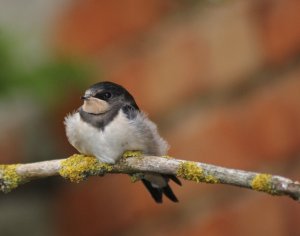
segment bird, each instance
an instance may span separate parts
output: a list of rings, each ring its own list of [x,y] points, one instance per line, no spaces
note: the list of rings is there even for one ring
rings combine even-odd
[[[140,110],[132,95],[121,85],[108,81],[104,81],[92,85],[87,89],[82,97],[83,103],[76,111],[67,115],[64,120],[66,135],[70,144],[78,150],[81,154],[94,156],[100,161],[105,163],[112,164],[116,163],[123,155],[127,151],[140,151],[143,155],[162,156],[166,155],[169,148],[168,143],[159,135],[156,124],[150,120],[146,114]],[[175,175],[159,174],[151,173],[142,175],[142,182],[156,203],[163,203],[163,194],[173,202],[179,202],[169,184],[169,180],[173,180],[176,184],[181,185],[180,181]]]

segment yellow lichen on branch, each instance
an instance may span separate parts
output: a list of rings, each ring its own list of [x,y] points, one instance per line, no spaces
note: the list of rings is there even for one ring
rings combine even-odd
[[[125,151],[122,156],[122,157],[126,159],[126,158],[133,157],[140,157],[144,154],[142,152],[137,150],[138,151],[133,151],[127,150],[129,151]]]
[[[0,165],[0,170],[2,177],[2,183],[0,184],[1,188],[1,191],[7,193],[20,186],[18,185],[27,181],[23,178],[16,172],[17,164],[12,164],[10,165]]]
[[[180,177],[185,179],[188,180],[194,181],[198,183],[203,179],[203,169],[197,166],[195,163],[191,162],[183,162],[185,163],[181,163],[177,171],[177,177]]]
[[[205,181],[203,182],[214,184],[219,183],[219,181],[215,176],[211,175],[205,175]]]
[[[189,162],[184,162],[180,164],[177,170],[177,177],[180,177],[185,179],[188,180],[194,181],[198,183],[200,182],[211,183],[218,183],[219,181],[215,176],[211,175],[205,174],[204,170],[195,163],[193,162],[191,162],[187,161]]]
[[[100,174],[104,172],[109,172],[113,169],[111,165],[99,162],[95,157],[86,156],[78,154],[74,154],[74,155],[61,162],[61,167],[59,171],[59,174],[63,177],[70,180],[71,182],[75,182],[78,183],[84,180],[89,176],[92,175],[96,175]]]
[[[253,179],[251,182],[251,185],[252,189],[259,191],[265,192],[271,194],[276,195],[276,191],[273,189],[271,179],[272,181],[272,175],[268,174],[257,174]]]

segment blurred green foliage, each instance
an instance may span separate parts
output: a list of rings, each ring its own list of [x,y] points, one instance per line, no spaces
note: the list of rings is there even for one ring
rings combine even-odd
[[[50,105],[54,103],[64,95],[66,89],[72,89],[76,88],[81,89],[87,85],[88,79],[92,74],[91,67],[77,60],[69,58],[50,59],[38,65],[26,67],[16,59],[17,53],[15,53],[18,45],[13,45],[12,41],[7,38],[0,29],[0,98],[15,93],[20,93],[20,92],[38,99],[45,104],[46,103]],[[27,65],[31,65],[29,61]]]

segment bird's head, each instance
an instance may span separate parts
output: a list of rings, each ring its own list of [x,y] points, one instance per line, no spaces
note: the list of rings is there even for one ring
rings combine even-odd
[[[119,85],[111,82],[100,82],[93,85],[86,90],[85,94],[81,98],[83,101],[82,110],[87,113],[97,115],[105,113],[112,109],[116,109],[120,108],[124,105],[128,104],[138,108],[132,96],[126,89]]]

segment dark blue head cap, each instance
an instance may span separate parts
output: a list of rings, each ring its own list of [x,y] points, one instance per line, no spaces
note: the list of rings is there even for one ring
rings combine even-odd
[[[138,107],[133,97],[125,88],[118,84],[108,81],[103,81],[105,82],[100,82],[93,85],[88,88],[90,89],[87,90],[89,94],[94,97],[101,96],[106,93],[108,93],[111,95],[111,99],[112,101],[121,100],[126,103],[131,105],[137,109],[138,109]]]

